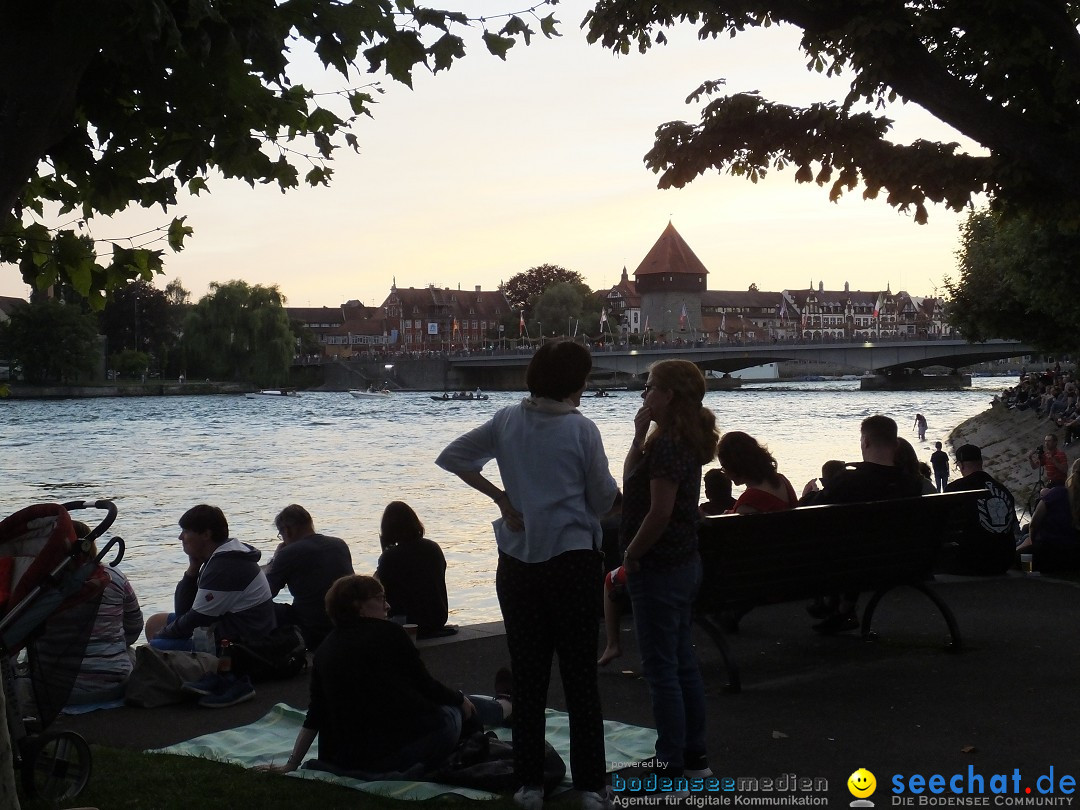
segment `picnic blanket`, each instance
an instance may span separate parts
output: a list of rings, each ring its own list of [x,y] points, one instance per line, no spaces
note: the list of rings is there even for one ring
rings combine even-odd
[[[208,734],[161,749],[156,752],[207,758],[249,767],[288,760],[297,733],[307,713],[280,702],[259,720],[249,725]],[[468,788],[414,781],[387,781],[367,782],[313,770],[301,769],[287,775],[296,778],[320,779],[375,794],[400,799],[428,799],[447,794],[453,794],[474,799],[494,799],[496,794]],[[655,730],[605,720],[606,756],[610,771],[613,762],[621,764],[640,761],[653,755],[656,736]],[[568,714],[548,708],[546,715],[546,738],[569,766],[569,733]],[[501,739],[511,739],[510,729],[496,729]],[[318,756],[317,739],[308,754],[309,760]],[[569,770],[563,787],[570,788]]]

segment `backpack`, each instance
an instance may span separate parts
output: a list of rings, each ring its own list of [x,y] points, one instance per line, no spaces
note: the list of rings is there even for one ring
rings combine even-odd
[[[290,624],[277,627],[269,636],[253,641],[236,641],[229,646],[232,663],[232,671],[240,675],[247,675],[252,681],[286,679],[297,675],[307,667],[306,644],[298,626]]]
[[[512,742],[499,739],[491,732],[477,731],[464,738],[446,763],[442,767],[424,776],[425,780],[499,793],[512,791],[521,785],[514,775],[513,751]],[[544,776],[544,788],[548,791],[561,782],[566,774],[566,766],[559,754],[550,743],[545,741]]]

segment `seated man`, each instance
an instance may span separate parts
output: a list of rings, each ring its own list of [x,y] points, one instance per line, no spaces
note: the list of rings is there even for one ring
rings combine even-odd
[[[866,502],[920,496],[923,490],[923,480],[918,475],[906,472],[894,464],[898,443],[898,430],[895,421],[883,415],[874,415],[863,420],[860,429],[860,447],[863,461],[847,465],[827,482],[826,488],[805,494],[799,505]],[[834,594],[828,604],[832,612],[813,627],[816,631],[826,634],[858,629],[859,623],[856,613],[857,593],[850,592],[840,595]]]
[[[275,524],[282,541],[264,571],[272,593],[275,597],[286,585],[293,597],[293,604],[274,603],[278,625],[294,624],[299,627],[309,650],[314,651],[333,627],[325,609],[325,596],[330,587],[337,579],[354,574],[350,549],[342,539],[315,533],[312,516],[302,506],[293,504],[282,510],[275,519]]]
[[[249,545],[229,537],[227,520],[219,507],[201,504],[187,510],[178,522],[181,528],[180,540],[190,562],[175,592],[173,614],[155,614],[146,622],[146,637],[153,646],[163,649],[193,649],[192,634],[196,628],[215,626],[218,645],[227,638],[230,642],[258,640],[269,636],[276,626],[272,595],[265,576],[258,564],[261,552]]]
[[[1058,448],[1056,434],[1049,433],[1044,436],[1043,444],[1030,454],[1028,458],[1031,469],[1042,467],[1046,487],[1063,486],[1067,477],[1068,461],[1066,454]]]
[[[991,497],[978,503],[979,532],[951,551],[942,565],[944,573],[974,575],[997,575],[1005,573],[1012,566],[1019,529],[1013,496],[1006,487],[983,470],[982,451],[977,445],[965,444],[957,448],[955,455],[957,465],[962,477],[947,486],[946,492],[986,489]]]

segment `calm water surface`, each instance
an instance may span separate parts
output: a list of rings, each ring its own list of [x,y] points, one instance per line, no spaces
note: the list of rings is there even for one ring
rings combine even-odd
[[[494,591],[496,552],[490,523],[499,515],[492,503],[432,463],[449,440],[487,419],[496,409],[520,400],[520,393],[493,393],[486,402],[433,402],[427,393],[404,393],[387,400],[359,400],[346,393],[305,393],[296,398],[260,399],[226,396],[0,402],[1,474],[4,482],[3,515],[34,503],[103,498],[115,500],[120,513],[112,532],[125,538],[128,548],[123,565],[147,613],[171,608],[172,591],[186,563],[178,538],[177,518],[190,506],[205,501],[224,508],[232,535],[261,549],[266,560],[276,544],[273,516],[288,503],[301,503],[314,515],[317,530],[343,537],[350,544],[357,573],[372,573],[379,555],[378,528],[383,506],[392,499],[410,502],[447,557],[452,622],[469,623],[501,619]],[[858,427],[862,418],[879,412],[894,418],[923,461],[954,426],[987,408],[992,394],[1006,386],[1004,378],[976,378],[973,388],[960,392],[860,392],[857,382],[761,383],[731,392],[712,392],[705,398],[723,430],[743,430],[765,441],[798,491],[829,457],[855,461],[859,456]],[[585,398],[580,409],[599,425],[616,480],[633,432],[632,418],[641,400],[635,392],[618,392],[610,398]],[[913,427],[915,412],[923,412],[929,423],[926,443],[918,443]],[[83,511],[77,517],[97,519],[95,512]],[[498,481],[494,463],[485,472]]]

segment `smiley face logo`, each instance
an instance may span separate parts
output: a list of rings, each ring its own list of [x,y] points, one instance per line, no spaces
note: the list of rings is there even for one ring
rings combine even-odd
[[[848,788],[851,794],[856,798],[863,799],[872,795],[876,789],[876,779],[873,773],[864,768],[860,768],[852,773],[847,782]]]

